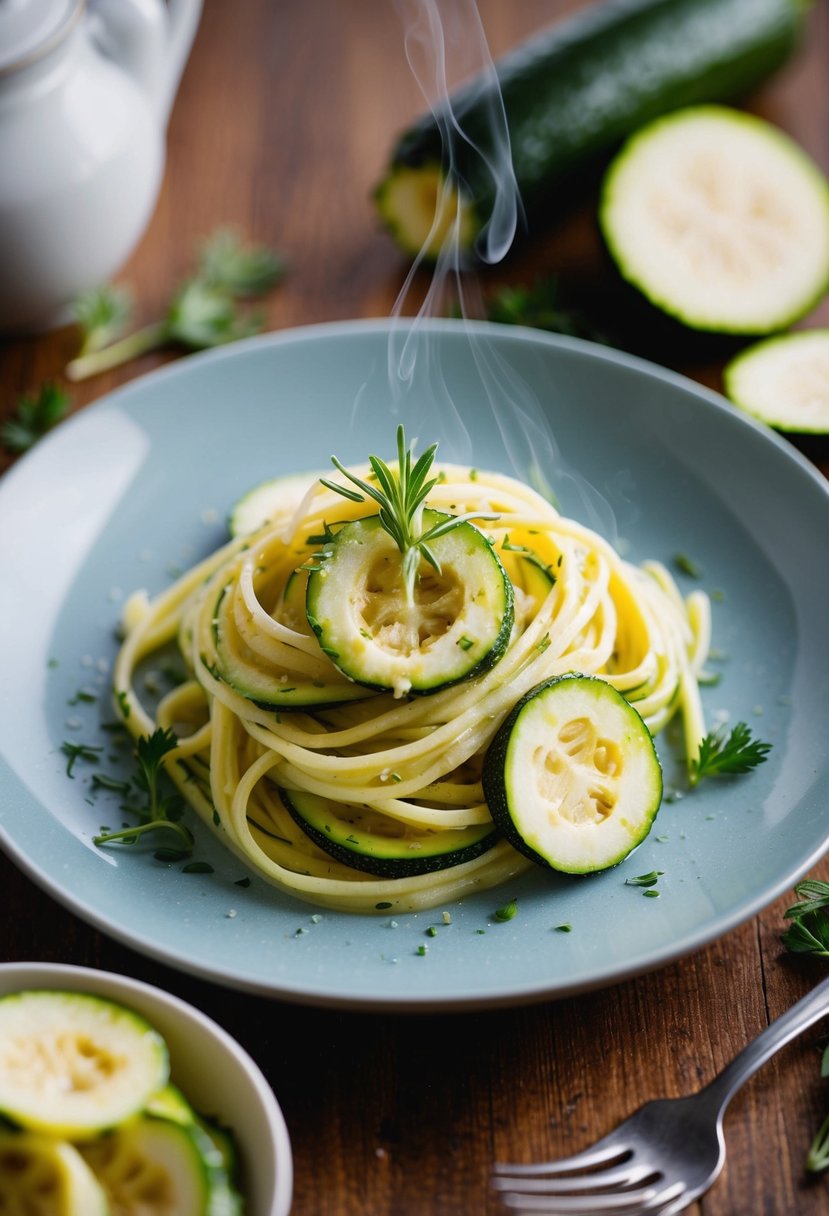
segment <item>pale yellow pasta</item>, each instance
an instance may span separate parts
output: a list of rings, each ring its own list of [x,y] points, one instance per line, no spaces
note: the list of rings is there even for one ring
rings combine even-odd
[[[666,568],[655,561],[640,567],[625,561],[604,538],[558,511],[541,495],[510,476],[443,465],[427,506],[454,514],[474,511],[498,517],[478,525],[489,537],[515,588],[515,625],[504,655],[488,671],[428,695],[408,698],[356,687],[324,653],[301,613],[287,611],[287,583],[315,550],[307,539],[372,511],[318,484],[299,504],[289,503],[255,534],[230,541],[152,602],[135,596],[125,616],[127,631],[115,668],[115,691],[126,723],[136,737],[161,726],[173,729],[181,741],[167,759],[168,772],[199,815],[253,869],[285,892],[314,904],[356,912],[426,909],[505,882],[531,864],[502,840],[470,861],[410,877],[380,878],[351,867],[315,844],[286,809],[279,789],[306,791],[338,804],[368,806],[401,834],[458,831],[491,822],[480,780],[482,758],[497,729],[520,698],[544,680],[572,671],[603,677],[632,703],[655,734],[678,712],[683,716],[688,758],[693,760],[705,731],[697,680],[711,641],[709,603],[699,591],[684,601]],[[216,662],[218,604],[222,605],[222,642],[261,666],[262,678],[287,687],[290,681],[316,682],[332,695],[329,706],[287,710],[257,703],[229,684]],[[179,646],[189,677],[150,713],[137,693],[136,669],[154,653],[169,645]],[[527,579],[526,550],[545,576]]]

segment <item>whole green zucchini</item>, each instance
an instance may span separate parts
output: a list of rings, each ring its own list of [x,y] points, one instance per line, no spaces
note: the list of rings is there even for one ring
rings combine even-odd
[[[538,34],[495,64],[510,138],[513,169],[528,223],[568,197],[609,158],[626,136],[654,117],[692,104],[729,101],[744,95],[784,63],[799,41],[811,0],[606,0]],[[401,247],[411,254],[436,255],[456,205],[460,204],[460,244],[471,251],[492,210],[496,187],[490,164],[496,152],[491,117],[497,89],[491,75],[475,77],[451,95],[437,115],[427,114],[402,134],[391,156],[390,167],[374,194],[379,215]],[[465,135],[445,147],[448,107]],[[443,214],[436,219],[437,200],[443,197]]]

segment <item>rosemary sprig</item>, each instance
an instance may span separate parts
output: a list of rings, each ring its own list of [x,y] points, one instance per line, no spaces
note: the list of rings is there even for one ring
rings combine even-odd
[[[402,556],[402,574],[407,604],[413,604],[415,580],[422,559],[440,575],[440,563],[431,546],[432,542],[470,519],[493,520],[499,518],[497,514],[473,512],[450,516],[424,531],[422,526],[425,500],[438,481],[438,476],[427,480],[438,445],[433,443],[413,464],[413,446],[407,446],[404,427],[400,425],[397,430],[398,469],[394,473],[385,462],[375,456],[369,456],[369,463],[378,484],[373,485],[351,473],[335,456],[330,457],[335,468],[355,486],[357,491],[327,479],[320,479],[323,485],[353,502],[364,502],[368,496],[378,504],[380,523],[395,542]]]

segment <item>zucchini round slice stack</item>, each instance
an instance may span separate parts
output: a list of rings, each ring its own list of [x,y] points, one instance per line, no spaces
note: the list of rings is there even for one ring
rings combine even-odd
[[[603,870],[622,861],[647,835],[660,805],[662,792],[661,769],[650,732],[635,709],[610,684],[596,677],[571,674],[542,683],[520,700],[500,728],[488,750],[483,773],[484,791],[493,819],[513,846],[539,864],[567,873],[582,874]]]
[[[163,1039],[142,1017],[112,1002],[84,994],[35,990],[13,994],[0,999],[0,1113],[23,1128],[82,1141],[139,1113],[152,1093],[166,1085],[169,1067],[168,1052]]]
[[[604,181],[599,218],[607,245],[623,277],[659,308],[690,327],[711,332],[764,335],[784,328],[809,311],[829,286],[829,185],[817,166],[782,132],[759,118],[723,107],[703,106],[686,109],[647,125],[629,140],[612,164]]]
[[[350,680],[375,689],[393,690],[397,696],[413,693],[432,693],[488,669],[500,658],[508,646],[513,624],[513,588],[489,540],[472,524],[464,520],[429,544],[441,568],[438,572],[423,559],[410,603],[406,595],[399,549],[377,515],[347,523],[336,533],[325,561],[309,575],[306,596],[307,617],[325,654]],[[452,517],[431,509],[423,512],[423,529],[431,528]]]

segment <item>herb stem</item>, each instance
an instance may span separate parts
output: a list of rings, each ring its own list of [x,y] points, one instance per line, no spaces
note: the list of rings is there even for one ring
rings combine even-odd
[[[167,819],[155,819],[140,825],[98,835],[93,838],[93,843],[97,845],[121,839],[133,840],[146,832],[160,830],[171,830],[181,838],[188,852],[192,849],[192,837],[187,828],[180,824]]]
[[[148,325],[118,340],[107,347],[81,355],[71,361],[66,368],[66,374],[73,382],[82,380],[118,366],[164,345],[168,338],[168,327],[166,319]]]

